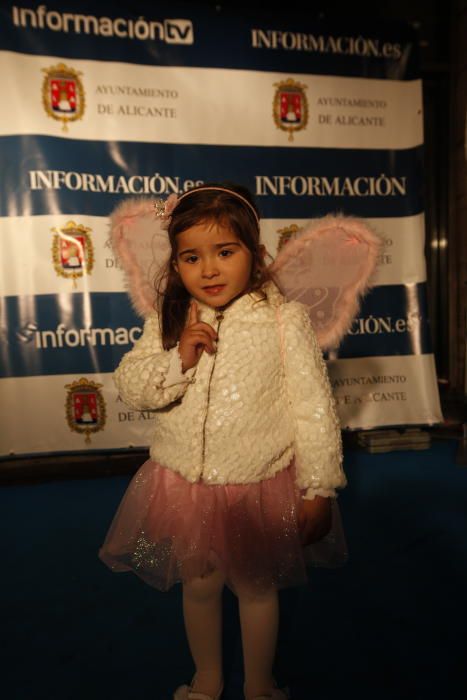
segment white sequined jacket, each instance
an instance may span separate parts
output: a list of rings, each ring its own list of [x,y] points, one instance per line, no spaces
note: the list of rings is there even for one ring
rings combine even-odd
[[[298,302],[285,303],[273,284],[266,286],[267,300],[258,300],[258,294],[245,294],[220,313],[198,302],[200,319],[212,325],[218,332],[217,351],[213,356],[203,352],[196,367],[183,374],[177,347],[165,352],[162,347],[157,315],[147,317],[142,336],[123,358],[115,373],[115,381],[122,400],[135,410],[156,410],[155,432],[150,451],[151,459],[177,472],[192,483],[202,480],[210,484],[243,484],[268,479],[289,464],[294,456],[298,486],[305,491],[306,499],[316,495],[333,496],[337,487],[343,487],[347,481],[341,467],[342,455],[340,429],[325,365],[304,307]]]

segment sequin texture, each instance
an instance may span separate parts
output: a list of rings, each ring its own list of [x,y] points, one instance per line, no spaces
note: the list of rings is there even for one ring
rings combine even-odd
[[[113,571],[132,571],[149,583],[164,591],[176,582],[203,575],[218,567],[234,590],[241,586],[257,591],[305,582],[305,561],[297,528],[297,508],[302,497],[335,496],[335,489],[345,485],[339,424],[324,362],[304,307],[297,302],[284,303],[273,284],[267,291],[267,300],[246,294],[225,309],[221,318],[212,308],[199,304],[201,320],[219,329],[216,355],[202,354],[196,367],[183,375],[177,347],[165,352],[162,347],[158,319],[154,315],[147,318],[142,336],[122,360],[114,376],[122,400],[136,410],[155,410],[155,430],[150,451],[151,458],[134,478],[118,510],[99,556]],[[333,531],[317,557],[322,563],[345,560],[345,541],[338,525],[338,508],[333,498]]]
[[[203,353],[192,375],[168,387],[163,384],[177,348],[165,352],[162,348],[157,316],[147,318],[143,335],[122,361],[116,372],[116,383],[122,399],[135,409],[156,409],[155,431],[150,452],[152,459],[171,468],[193,483],[202,479],[211,484],[247,484],[270,478],[283,469],[295,458],[298,487],[309,490],[307,496],[312,497],[317,489],[331,494],[346,483],[342,467],[340,429],[324,362],[304,307],[297,302],[283,303],[282,297],[268,289],[268,300],[259,300],[252,295],[244,295],[225,310],[222,318],[217,318],[214,309],[200,304],[201,319],[215,327],[220,323],[218,348],[215,356]],[[282,327],[282,356],[277,311],[279,307]]]

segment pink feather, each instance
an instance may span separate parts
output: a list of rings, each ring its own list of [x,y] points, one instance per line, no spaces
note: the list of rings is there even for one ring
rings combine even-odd
[[[116,208],[110,216],[110,231],[113,250],[125,273],[130,298],[137,313],[145,317],[153,311],[157,295],[154,282],[168,258],[170,250],[167,234],[161,226],[161,220],[156,217],[153,199],[137,198],[125,199]]]
[[[361,299],[370,286],[381,244],[381,240],[366,223],[358,219],[337,214],[314,221],[287,242],[277,256],[270,269],[287,299],[302,301],[307,307],[322,350],[337,347],[350,326],[359,309]]]

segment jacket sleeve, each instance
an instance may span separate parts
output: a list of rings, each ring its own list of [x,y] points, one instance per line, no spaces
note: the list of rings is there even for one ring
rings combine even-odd
[[[183,396],[189,383],[194,380],[195,367],[183,374],[177,346],[167,351],[163,349],[157,315],[151,315],[146,319],[142,336],[136,342],[132,350],[125,354],[115,372],[114,380],[122,400],[130,407],[137,410],[153,410],[165,407]]]
[[[315,495],[336,496],[335,489],[346,486],[346,478],[342,468],[342,447],[340,426],[336,411],[326,367],[305,307],[297,302],[291,302],[280,307],[280,315],[282,319],[282,346],[287,394],[295,429],[295,462],[297,473],[297,482],[300,489],[305,490],[304,497],[312,500]]]

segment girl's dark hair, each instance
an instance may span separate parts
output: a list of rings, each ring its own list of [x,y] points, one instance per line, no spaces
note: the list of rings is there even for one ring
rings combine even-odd
[[[263,258],[258,222],[251,208],[233,193],[237,193],[251,204],[259,219],[259,212],[251,194],[245,187],[230,183],[208,183],[192,189],[176,205],[169,224],[168,232],[171,249],[171,255],[166,267],[156,283],[159,302],[160,321],[163,347],[168,350],[176,345],[185,326],[190,301],[190,297],[173,265],[177,255],[177,235],[191,227],[204,222],[210,222],[229,227],[252,254],[252,265],[248,292],[259,290],[270,277]],[[210,187],[223,189],[206,189]]]

